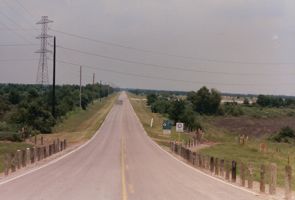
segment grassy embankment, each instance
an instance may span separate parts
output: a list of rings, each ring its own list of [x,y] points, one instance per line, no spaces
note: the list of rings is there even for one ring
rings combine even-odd
[[[261,164],[265,164],[276,163],[278,167],[278,186],[284,186],[284,179],[285,173],[284,169],[288,162],[288,157],[290,157],[290,165],[293,166],[293,173],[294,175],[295,158],[294,160],[295,150],[294,145],[290,144],[280,143],[275,143],[268,140],[266,136],[262,132],[262,137],[252,136],[250,134],[248,143],[246,145],[242,145],[238,144],[238,139],[239,131],[232,132],[225,128],[220,127],[216,127],[212,122],[215,117],[204,117],[202,121],[204,126],[206,135],[205,138],[211,141],[217,142],[218,144],[205,149],[201,149],[200,152],[207,155],[217,157],[221,159],[234,160],[246,163],[253,162],[255,168],[254,175],[256,180],[259,180],[260,174],[260,168]],[[260,152],[260,146],[261,142],[267,144],[268,148],[267,153]],[[277,120],[281,119],[278,114],[280,111],[274,110],[275,113],[268,112],[268,115],[276,115]],[[293,178],[293,189],[295,189],[295,181]],[[260,116],[261,113],[256,113],[256,117],[258,115]],[[257,117],[252,119],[253,123]],[[285,113],[284,114],[280,117],[284,117]]]
[[[76,110],[69,113],[67,115],[62,122],[57,125],[54,129],[54,133],[50,134],[42,135],[45,142],[50,142],[56,138],[67,139],[69,144],[70,145],[84,142],[92,137],[98,128],[100,127],[106,116],[112,107],[118,95],[114,94],[106,98],[103,98],[101,102],[98,100],[96,101],[87,108],[87,110],[76,109]],[[24,142],[23,143],[11,142],[0,142],[0,172],[2,172],[4,168],[3,163],[4,155],[7,153],[14,152],[18,149],[23,149],[32,145]],[[41,135],[39,135],[38,138],[39,139]]]
[[[62,123],[57,124],[54,128],[52,134],[43,134],[44,139],[46,142],[50,142],[56,138],[67,139],[69,145],[84,142],[92,137],[98,128],[100,127],[106,116],[109,112],[118,96],[118,94],[113,94],[106,98],[103,98],[101,102],[98,100],[94,101],[94,103],[88,106],[87,110],[76,109],[76,110],[71,112],[67,114]]]
[[[210,147],[199,150],[201,153],[222,159],[233,160],[246,163],[253,162],[255,168],[254,175],[256,180],[259,180],[260,168],[261,164],[268,164],[272,162],[276,163],[278,166],[278,186],[284,186],[284,168],[288,161],[288,155],[290,155],[290,164],[295,167],[295,161],[294,157],[295,153],[294,145],[278,143],[273,143],[269,141],[264,137],[260,138],[250,137],[248,142],[246,145],[242,146],[237,143],[237,139],[238,133],[231,132],[224,128],[216,127],[212,122],[218,117],[200,117],[202,124],[205,129],[205,140],[216,142],[217,144]],[[128,94],[133,107],[148,134],[159,143],[166,145],[169,139],[178,140],[178,135],[173,129],[171,136],[166,136],[162,134],[162,122],[166,117],[156,113],[152,113],[146,105],[145,97]],[[295,110],[289,109],[285,110],[271,109],[265,109],[261,110],[256,108],[244,108],[245,115],[254,119],[261,118],[269,118],[278,117],[276,118],[290,116]],[[268,146],[268,152],[266,153],[259,152],[259,147],[260,143],[266,143]],[[150,121],[153,116],[154,120],[154,127],[150,128]],[[182,135],[180,140],[185,140],[189,136]],[[295,179],[293,182],[293,189],[295,189]]]

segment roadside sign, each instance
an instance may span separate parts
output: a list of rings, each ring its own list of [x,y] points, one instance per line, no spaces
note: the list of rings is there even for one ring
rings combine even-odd
[[[184,132],[184,123],[182,123],[178,122],[177,124],[176,122],[176,132]]]
[[[163,129],[163,133],[166,134],[171,134],[171,131],[173,123],[169,120],[164,120],[163,124],[162,125]]]

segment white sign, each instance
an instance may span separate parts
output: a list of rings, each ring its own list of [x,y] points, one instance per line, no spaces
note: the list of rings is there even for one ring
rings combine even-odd
[[[153,127],[154,119],[152,117],[150,124],[151,129]]]
[[[176,132],[184,132],[184,123],[176,123]]]

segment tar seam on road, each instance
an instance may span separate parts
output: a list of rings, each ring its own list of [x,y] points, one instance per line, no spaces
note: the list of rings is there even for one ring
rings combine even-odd
[[[109,118],[109,113],[111,113],[111,109],[103,121],[100,127],[97,131],[92,137],[91,139],[86,142],[82,145],[66,154],[58,158],[53,160],[48,163],[37,168],[31,170],[27,172],[14,177],[4,181],[0,182],[0,186],[13,181],[20,178],[35,172],[39,170],[49,166],[61,160],[78,151],[86,146],[92,141],[94,140],[96,136],[97,136],[104,125],[107,118]]]
[[[125,166],[125,150],[124,152],[125,142],[123,134],[121,137],[121,175],[122,191],[122,200],[126,200],[128,199],[126,187],[126,183]]]
[[[172,158],[185,166],[193,170],[198,173],[203,174],[203,175],[208,177],[212,179],[220,182],[230,186],[237,189],[247,192],[256,196],[259,196],[259,194],[255,192],[249,190],[232,184],[224,181],[215,177],[209,175],[203,172],[198,169],[193,167],[182,161],[176,158],[171,154],[165,150],[160,146],[153,140],[149,137],[143,126],[143,125],[139,119],[132,106],[130,102],[131,108],[129,109],[133,109],[134,112],[132,112],[139,123],[141,127],[151,143],[152,144],[158,148]],[[129,102],[129,97],[128,100]]]

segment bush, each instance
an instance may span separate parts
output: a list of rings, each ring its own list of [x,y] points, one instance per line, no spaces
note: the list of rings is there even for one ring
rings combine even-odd
[[[295,138],[295,134],[293,129],[287,126],[287,127],[282,128],[279,133],[278,133],[270,138],[273,141],[278,142],[291,143]]]
[[[22,140],[21,135],[15,132],[0,132],[0,140],[3,140],[15,142],[21,142]]]
[[[244,113],[242,109],[239,105],[231,104],[224,104],[219,112],[221,114],[236,116],[240,116],[244,114]]]
[[[8,126],[6,122],[4,121],[2,122],[0,122],[0,131],[7,131],[8,130]]]

